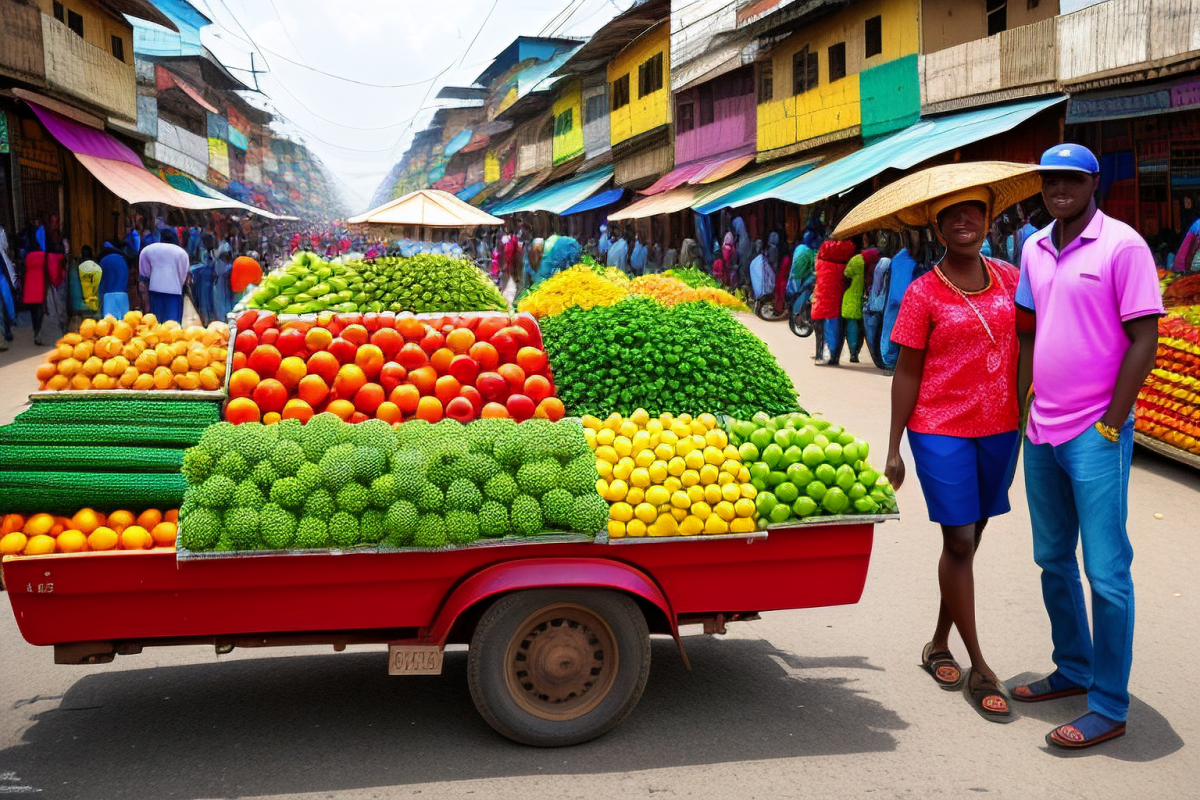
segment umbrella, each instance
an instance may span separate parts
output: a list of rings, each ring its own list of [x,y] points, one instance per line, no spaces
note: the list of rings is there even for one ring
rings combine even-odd
[[[365,213],[348,219],[349,224],[367,223],[448,228],[472,227],[478,225],[503,225],[503,220],[485,213],[461,200],[452,194],[440,190],[422,189],[410,193]]]
[[[844,239],[864,232],[880,229],[899,230],[926,226],[935,222],[930,213],[931,201],[968,189],[985,188],[991,197],[990,210],[993,214],[1041,191],[1037,165],[998,161],[979,161],[935,166],[904,177],[880,190],[851,210],[841,221],[833,233],[833,238]]]

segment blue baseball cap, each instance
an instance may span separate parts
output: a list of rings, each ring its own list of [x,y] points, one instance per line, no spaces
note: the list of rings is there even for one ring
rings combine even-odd
[[[1096,156],[1088,149],[1082,145],[1071,143],[1063,143],[1046,150],[1041,157],[1038,170],[1042,172],[1065,171],[1073,171],[1094,174],[1099,173],[1099,165]]]

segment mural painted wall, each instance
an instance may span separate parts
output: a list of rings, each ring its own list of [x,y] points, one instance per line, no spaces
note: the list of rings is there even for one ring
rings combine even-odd
[[[553,161],[556,165],[582,154],[584,149],[583,112],[581,83],[577,78],[567,82],[565,86],[560,92],[552,108],[552,114],[554,121],[553,148]]]
[[[669,123],[671,119],[671,107],[669,85],[669,55],[670,21],[665,20],[641,35],[608,63],[611,144],[615,145],[629,138]]]
[[[919,86],[916,55],[919,47],[919,0],[863,0],[797,31],[774,48],[771,54],[759,64],[757,123],[758,151],[768,151],[845,131],[860,125],[866,113],[875,135],[908,124],[919,116],[919,92],[907,92],[906,85]],[[875,72],[877,68],[901,59],[901,65]],[[863,110],[863,103],[884,105],[867,111]],[[864,80],[868,93],[863,95]]]

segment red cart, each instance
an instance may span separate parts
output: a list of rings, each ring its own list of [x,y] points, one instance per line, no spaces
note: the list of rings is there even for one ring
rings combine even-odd
[[[678,636],[681,624],[703,623],[706,633],[724,632],[725,622],[753,619],[762,611],[849,604],[859,601],[867,573],[876,516],[817,520],[741,535],[598,541],[566,536],[491,542],[437,551],[177,555],[171,550],[125,551],[5,558],[2,569],[19,629],[30,644],[55,646],[55,663],[103,663],[150,646],[212,643],[219,654],[240,647],[309,644],[387,644],[392,674],[437,674],[444,646],[469,642],[469,687],[480,714],[501,734],[528,745],[555,746],[584,742],[611,730],[634,708],[645,686],[650,666],[650,634]]]

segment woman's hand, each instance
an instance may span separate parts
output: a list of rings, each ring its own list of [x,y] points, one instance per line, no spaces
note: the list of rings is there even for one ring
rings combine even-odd
[[[895,451],[888,454],[885,467],[885,475],[891,484],[894,490],[898,490],[904,482],[906,468],[903,460],[899,452]]]

